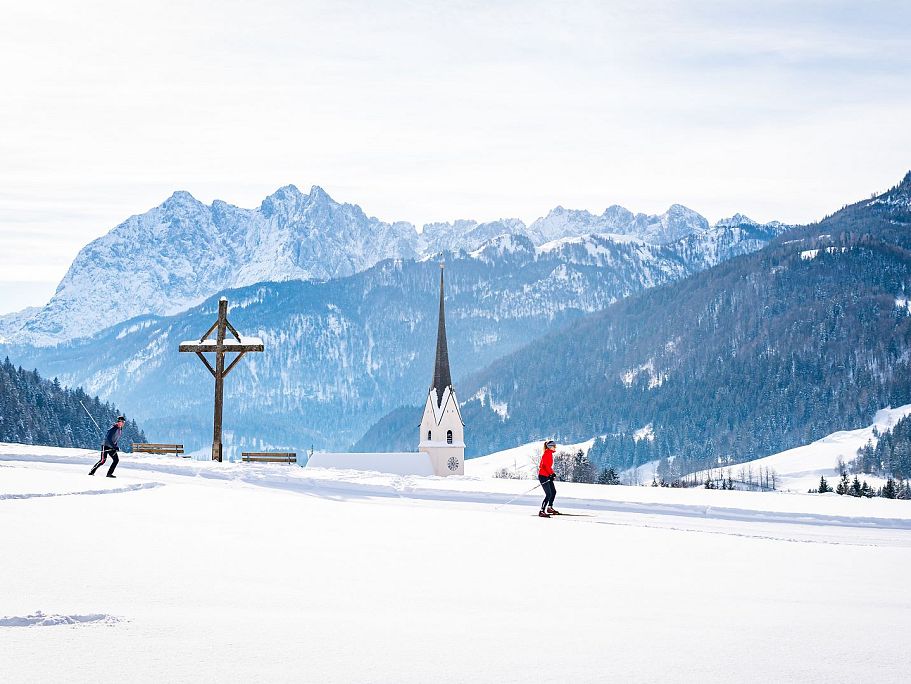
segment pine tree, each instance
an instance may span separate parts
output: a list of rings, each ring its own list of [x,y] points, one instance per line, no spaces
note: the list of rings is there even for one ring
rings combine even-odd
[[[890,477],[886,482],[885,486],[883,487],[881,497],[892,499],[896,498],[896,488],[894,480]]]
[[[836,493],[841,494],[839,495],[849,494],[851,486],[848,479],[848,475],[846,471],[842,469],[840,481],[836,488]]]
[[[897,499],[902,499],[906,500],[911,499],[911,485],[908,480],[901,479],[898,486],[896,496]]]
[[[820,482],[819,486],[817,490],[818,493],[825,493],[832,492],[832,490],[829,486],[824,476],[821,476]]]
[[[601,470],[597,480],[598,484],[607,485],[617,485],[621,484],[619,477],[613,467],[609,467]]]
[[[595,471],[585,452],[581,449],[573,456],[571,477],[573,482],[591,483],[595,483]]]

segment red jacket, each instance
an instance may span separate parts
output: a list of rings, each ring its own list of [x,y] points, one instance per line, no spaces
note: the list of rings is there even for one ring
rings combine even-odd
[[[539,468],[539,475],[542,476],[548,477],[554,474],[553,465],[553,451],[549,449],[545,449],[541,458]]]

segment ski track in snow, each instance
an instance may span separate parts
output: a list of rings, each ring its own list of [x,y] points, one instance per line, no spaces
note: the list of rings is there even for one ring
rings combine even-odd
[[[784,542],[866,547],[884,545],[906,547],[911,541],[903,538],[911,527],[911,519],[834,515],[818,513],[775,511],[710,506],[695,504],[622,501],[575,498],[563,494],[562,498],[564,510],[589,512],[594,517],[577,519],[576,523],[659,529]],[[378,501],[426,502],[447,505],[475,504],[501,506],[506,495],[501,492],[467,491],[437,489],[422,484],[423,478],[396,476],[385,482],[371,481],[376,473],[346,473],[346,479],[326,479],[306,475],[306,470],[287,466],[243,466],[239,468],[214,469],[188,462],[171,463],[144,459],[131,462],[133,473],[149,472],[190,479],[198,478],[222,480],[248,486],[260,487],[336,501]],[[164,486],[162,482],[147,482],[116,489],[62,494],[0,494],[0,498],[22,498],[122,492]],[[55,455],[4,455],[0,459],[54,464],[75,462],[75,458]],[[518,497],[504,512],[520,510],[524,513],[529,506],[537,507],[539,500],[537,492]],[[794,533],[783,536],[768,528],[777,524],[794,525]],[[725,522],[741,523],[735,528],[724,526]],[[857,530],[867,531],[858,537]]]
[[[148,482],[144,483],[133,484],[111,489],[102,489],[55,493],[53,492],[31,493],[0,493],[0,500],[8,500],[70,496],[91,495],[98,495],[122,493],[154,488],[164,486],[164,483],[156,482]]]
[[[814,538],[802,538],[794,536],[781,536],[759,533],[737,532],[722,530],[700,528],[696,526],[685,526],[670,524],[651,524],[643,522],[624,522],[613,520],[607,520],[594,515],[594,519],[572,521],[578,524],[593,524],[661,530],[717,535],[731,537],[806,544],[826,544],[838,546],[874,547],[882,545],[871,542],[841,541]],[[575,516],[567,516],[568,521]]]
[[[111,625],[121,621],[120,619],[110,615],[102,614],[72,615],[46,614],[38,610],[37,612],[26,616],[16,616],[0,618],[0,627],[26,627],[72,625],[99,624]]]

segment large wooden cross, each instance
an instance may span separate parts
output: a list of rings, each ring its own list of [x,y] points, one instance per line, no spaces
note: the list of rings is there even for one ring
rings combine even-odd
[[[213,433],[212,460],[222,462],[222,431],[223,381],[247,352],[264,352],[262,339],[249,337],[243,340],[227,318],[228,298],[222,297],[219,302],[218,319],[198,341],[193,340],[180,343],[179,352],[195,352],[215,379],[214,429]],[[225,353],[238,352],[236,356],[225,369]],[[215,352],[215,368],[203,354],[207,352]],[[216,340],[207,339],[212,332],[216,332]],[[225,339],[227,331],[233,335],[234,339]]]

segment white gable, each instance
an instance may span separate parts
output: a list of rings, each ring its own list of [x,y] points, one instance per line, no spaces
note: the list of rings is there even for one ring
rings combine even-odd
[[[460,423],[464,424],[461,415],[457,399],[452,387],[447,387],[443,393],[442,400],[438,406],[436,399],[437,394],[435,388],[431,388],[428,398],[428,403],[433,415],[435,425],[439,426],[443,419],[448,405],[451,403],[458,417]],[[425,407],[425,414],[427,410]]]

